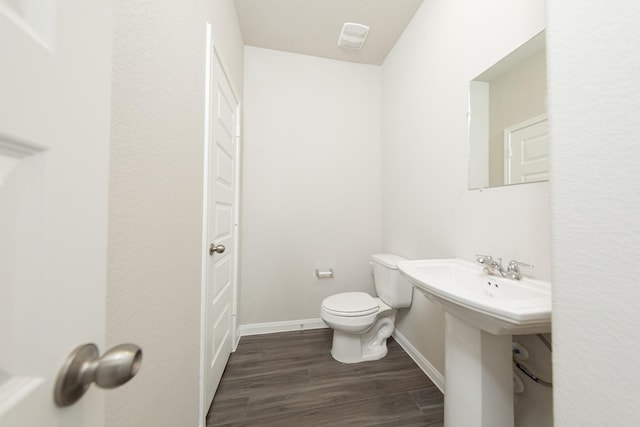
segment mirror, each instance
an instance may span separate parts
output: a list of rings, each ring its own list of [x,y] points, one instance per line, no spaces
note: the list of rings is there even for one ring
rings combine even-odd
[[[546,113],[546,60],[545,35],[544,30],[482,73],[470,82],[469,113],[469,138],[470,148],[469,171],[469,189],[475,189],[548,180],[549,161],[548,157],[549,139],[548,125]]]

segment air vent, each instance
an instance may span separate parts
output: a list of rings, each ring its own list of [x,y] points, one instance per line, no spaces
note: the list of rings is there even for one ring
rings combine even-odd
[[[354,23],[345,23],[342,28],[338,41],[338,46],[348,49],[360,49],[363,45],[365,41],[369,31],[369,27],[365,25]]]

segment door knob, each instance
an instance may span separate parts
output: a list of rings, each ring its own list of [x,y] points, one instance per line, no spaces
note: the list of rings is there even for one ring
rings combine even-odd
[[[82,345],[73,350],[58,375],[54,391],[54,398],[56,405],[62,407],[71,405],[81,398],[93,382],[100,388],[115,388],[125,383],[135,376],[139,370],[142,360],[142,350],[134,344],[123,344],[113,347],[100,358],[97,346],[91,343]]]
[[[226,249],[224,245],[220,244],[221,245],[216,245],[213,243],[211,243],[209,249],[209,253],[211,256],[215,254],[213,253],[223,253],[225,250]]]

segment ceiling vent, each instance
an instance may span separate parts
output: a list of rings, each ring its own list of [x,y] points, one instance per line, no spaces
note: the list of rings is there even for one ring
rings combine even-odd
[[[360,49],[363,45],[365,41],[369,31],[369,27],[365,25],[354,23],[345,23],[342,28],[338,41],[338,46],[348,49]]]

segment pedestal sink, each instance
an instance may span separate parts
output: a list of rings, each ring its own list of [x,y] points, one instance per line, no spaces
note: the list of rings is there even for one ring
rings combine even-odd
[[[445,311],[445,427],[513,427],[514,421],[512,381],[512,335],[551,332],[551,294],[550,283],[526,278],[515,280],[487,275],[480,265],[456,259],[401,261],[397,265],[401,272],[415,288]]]

